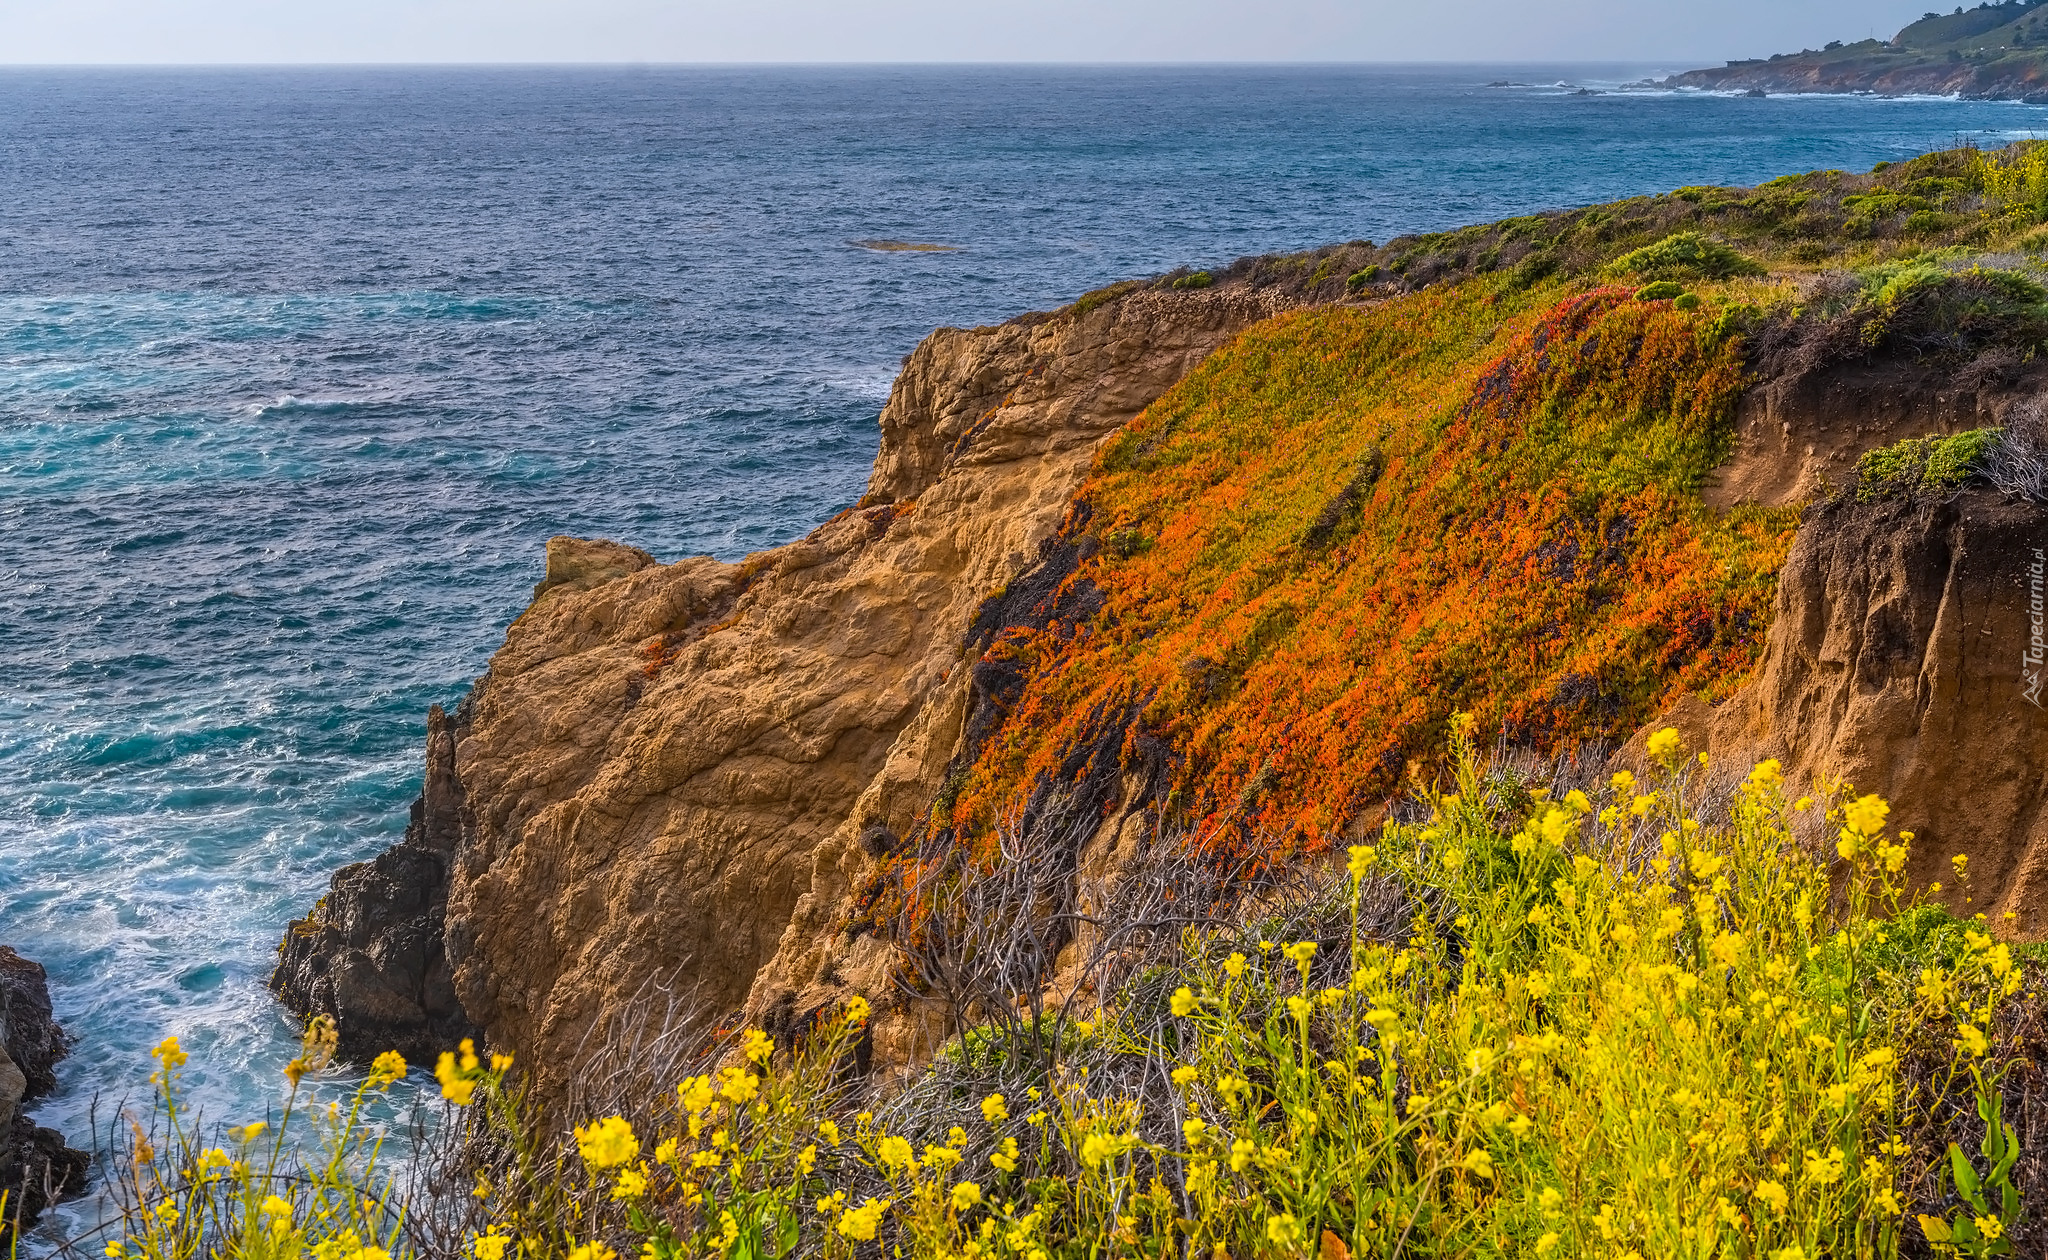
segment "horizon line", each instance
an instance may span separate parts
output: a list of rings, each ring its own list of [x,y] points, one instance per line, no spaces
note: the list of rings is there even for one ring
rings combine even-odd
[[[1699,59],[1646,57],[1586,59],[1485,59],[1319,60],[1297,59],[1239,60],[1201,59],[1127,60],[1021,59],[808,60],[737,59],[708,61],[601,59],[569,61],[534,60],[186,61],[88,61],[0,62],[0,70],[227,69],[688,69],[763,68],[811,69],[1004,68],[1149,69],[1220,68],[1425,68],[1569,66],[1622,68],[1681,62],[1690,66]]]

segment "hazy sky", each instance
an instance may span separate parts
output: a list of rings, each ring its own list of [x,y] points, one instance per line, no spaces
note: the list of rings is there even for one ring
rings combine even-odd
[[[1444,61],[1623,60],[1686,66],[1891,33],[1925,9],[1925,3],[1839,0],[0,0],[0,63],[114,63],[617,61]]]

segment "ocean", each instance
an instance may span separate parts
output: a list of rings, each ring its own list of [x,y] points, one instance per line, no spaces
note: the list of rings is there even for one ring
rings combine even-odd
[[[84,1142],[89,1118],[147,1091],[148,1047],[175,1033],[191,1052],[195,1096],[215,1119],[250,1120],[274,1105],[296,1033],[263,988],[280,932],[321,894],[330,871],[396,840],[418,783],[426,707],[460,698],[539,579],[544,539],[558,533],[615,537],[669,559],[706,552],[728,559],[796,536],[858,498],[876,445],[876,417],[901,359],[931,327],[995,322],[1124,277],[1343,240],[1387,237],[1695,183],[1745,183],[1816,167],[1860,168],[1966,138],[1986,146],[2048,130],[2043,107],[1948,100],[1588,92],[1671,67],[835,68],[0,70],[0,940],[49,966],[57,1010],[78,1043],[41,1118]],[[938,242],[958,252],[873,252],[850,241]]]

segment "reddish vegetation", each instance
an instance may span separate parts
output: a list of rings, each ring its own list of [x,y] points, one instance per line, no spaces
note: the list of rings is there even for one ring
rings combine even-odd
[[[1026,684],[935,825],[973,842],[1038,788],[1114,769],[1073,750],[1117,747],[1128,764],[1149,736],[1172,750],[1167,810],[1209,845],[1316,848],[1388,795],[1444,741],[1448,716],[1469,709],[1484,730],[1547,749],[1624,736],[1684,690],[1721,697],[1753,667],[1762,646],[1775,579],[1797,520],[1791,512],[1711,513],[1695,495],[1700,479],[1722,455],[1743,375],[1740,347],[1703,316],[1610,289],[1518,299],[1481,280],[1388,305],[1304,310],[1257,325],[1152,406],[1103,452],[1067,528],[1101,542],[1064,585],[1061,606],[1099,607],[1091,616],[1005,631],[988,656],[1024,669]]]

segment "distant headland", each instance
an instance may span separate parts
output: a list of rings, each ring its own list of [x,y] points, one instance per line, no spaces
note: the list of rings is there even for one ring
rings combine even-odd
[[[1999,99],[2048,104],[2048,0],[2011,0],[1943,14],[1929,12],[1888,40],[1868,39],[1854,43],[1830,42],[1825,48],[1726,63],[1723,67],[1690,71],[1663,80],[1663,86],[1758,92],[1800,92],[1952,95],[1972,99]]]

